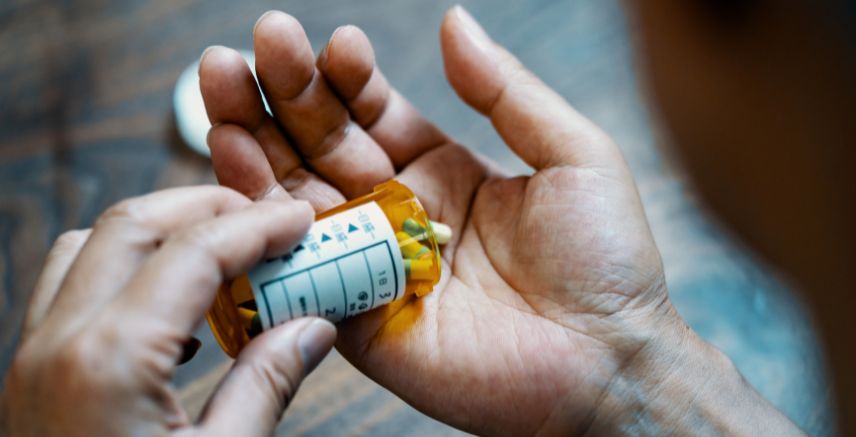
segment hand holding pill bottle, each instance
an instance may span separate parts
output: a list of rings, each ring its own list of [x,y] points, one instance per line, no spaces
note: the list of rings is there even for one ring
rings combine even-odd
[[[447,226],[430,222],[419,201],[407,187],[393,179],[377,186],[372,193],[353,200],[320,214],[300,244],[290,253],[278,258],[265,260],[248,273],[222,286],[208,314],[208,321],[221,347],[233,358],[255,336],[266,330],[292,319],[305,316],[323,317],[335,323],[414,294],[420,297],[430,292],[439,280],[441,269],[439,244],[447,242],[451,232]]]

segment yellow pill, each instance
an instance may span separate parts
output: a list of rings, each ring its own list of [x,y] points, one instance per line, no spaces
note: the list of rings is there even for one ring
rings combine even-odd
[[[251,337],[255,336],[262,332],[262,324],[259,315],[256,311],[246,308],[238,307],[238,315],[241,321],[243,327]]]
[[[417,260],[406,259],[404,262],[406,276],[410,279],[417,280],[429,280],[433,279],[433,275],[432,271],[433,261],[429,259]]]
[[[405,232],[397,232],[396,234],[402,253],[404,257],[414,259],[423,258],[431,254],[431,250],[421,244],[414,238]]]
[[[253,317],[257,315],[257,312],[250,309],[245,308],[241,307],[238,307],[238,315],[241,320],[242,324],[245,328],[249,328],[252,324]]]

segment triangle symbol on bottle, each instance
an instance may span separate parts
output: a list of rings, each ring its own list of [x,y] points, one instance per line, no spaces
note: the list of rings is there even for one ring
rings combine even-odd
[[[331,236],[330,238],[327,234],[322,234],[321,239],[321,243],[331,240]]]
[[[348,231],[348,233],[352,233],[353,232],[358,231],[358,229],[355,225],[351,224],[349,224]]]

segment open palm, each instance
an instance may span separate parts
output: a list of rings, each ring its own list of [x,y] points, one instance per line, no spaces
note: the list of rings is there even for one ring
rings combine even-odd
[[[209,139],[215,171],[220,182],[254,198],[293,197],[310,201],[318,212],[370,191],[374,185],[394,177],[411,187],[433,219],[451,225],[456,235],[443,251],[444,275],[434,292],[425,297],[391,305],[342,323],[338,347],[343,355],[369,376],[427,414],[464,429],[480,433],[526,433],[584,429],[596,411],[599,399],[618,371],[646,342],[654,320],[671,315],[661,263],[631,176],[616,145],[492,41],[461,8],[455,8],[443,20],[441,39],[447,77],[462,99],[491,120],[501,136],[518,155],[537,170],[531,177],[508,177],[489,162],[458,145],[426,120],[390,86],[375,65],[371,45],[361,30],[348,25],[337,30],[317,60],[299,22],[284,13],[273,12],[261,17],[254,31],[256,70],[273,115],[267,115],[252,73],[237,52],[219,46],[206,52],[200,66],[202,90],[213,127]]]

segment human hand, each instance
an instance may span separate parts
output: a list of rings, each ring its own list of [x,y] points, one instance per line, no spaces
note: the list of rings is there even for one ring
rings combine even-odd
[[[91,230],[69,232],[60,237],[52,249],[31,298],[21,342],[6,379],[2,412],[11,435],[86,435],[270,435],[302,379],[326,354],[335,340],[335,326],[321,319],[300,318],[265,333],[243,351],[208,403],[199,422],[193,425],[178,403],[171,380],[184,343],[202,319],[223,280],[244,272],[265,256],[276,256],[291,250],[309,228],[312,216],[310,205],[285,198],[274,201],[253,202],[233,190],[219,187],[197,187],[166,190],[121,202],[104,213]]]
[[[696,340],[669,304],[660,257],[650,232],[634,181],[618,147],[599,129],[573,109],[490,38],[460,7],[449,12],[442,25],[441,40],[447,78],[463,100],[490,120],[509,147],[537,171],[530,177],[509,177],[438,130],[389,85],[375,65],[372,48],[366,36],[354,26],[339,27],[316,60],[300,23],[282,12],[271,12],[260,18],[254,30],[255,69],[273,114],[268,116],[250,70],[237,52],[219,46],[207,50],[200,63],[201,88],[213,127],[208,137],[218,181],[258,200],[290,194],[310,202],[318,212],[370,191],[374,185],[394,177],[413,189],[432,218],[451,225],[456,235],[443,250],[444,276],[431,295],[382,308],[342,323],[337,346],[344,356],[366,374],[424,412],[453,425],[478,434],[571,433],[592,429],[598,417],[616,418],[618,391],[633,392],[640,374],[655,374],[659,385],[680,353],[659,353],[694,348]]]

